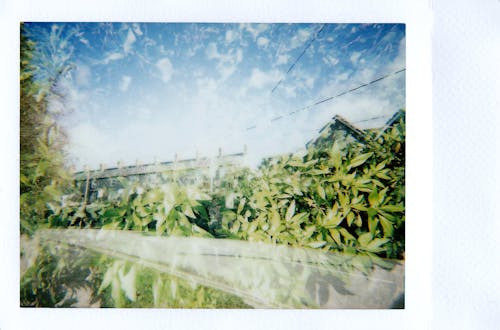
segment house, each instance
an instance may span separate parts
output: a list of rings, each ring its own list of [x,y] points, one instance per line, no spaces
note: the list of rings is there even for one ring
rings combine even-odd
[[[207,191],[211,189],[213,185],[217,185],[219,180],[228,168],[238,167],[243,164],[246,153],[246,147],[244,152],[224,155],[219,149],[219,155],[213,158],[203,157],[198,157],[190,159],[168,161],[164,162],[158,162],[141,165],[137,163],[131,166],[122,166],[119,161],[116,167],[109,168],[105,168],[102,164],[99,169],[79,171],[74,174],[75,185],[86,199],[89,203],[97,199],[104,188],[115,191],[123,188],[123,180],[130,182],[138,182],[149,185],[155,185],[175,182],[182,185],[198,184]]]
[[[335,139],[344,138],[349,142],[357,141],[362,143],[364,140],[365,132],[347,121],[346,119],[339,115],[335,115],[332,120],[320,129],[318,137],[310,141],[306,145],[307,150],[312,147],[320,147],[331,144]]]
[[[342,139],[347,143],[357,142],[364,143],[367,131],[374,131],[378,132],[378,137],[389,128],[394,126],[400,119],[405,117],[405,110],[401,109],[395,113],[385,124],[382,128],[372,129],[365,131],[355,126],[340,115],[335,115],[332,120],[320,129],[318,137],[310,141],[306,144],[306,148],[317,147],[321,147],[329,145],[336,139]]]

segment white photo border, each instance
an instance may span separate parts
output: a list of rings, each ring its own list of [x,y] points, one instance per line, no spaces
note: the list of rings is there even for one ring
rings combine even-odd
[[[421,329],[429,327],[431,317],[432,187],[431,11],[426,1],[377,0],[322,1],[318,0],[238,1],[222,0],[210,1],[194,0],[172,1],[110,1],[8,0],[2,3],[2,39],[7,45],[2,53],[1,90],[6,92],[2,98],[0,129],[3,159],[0,170],[2,187],[0,193],[4,209],[0,232],[2,281],[1,288],[0,329],[30,329],[37,328],[64,329],[68,328],[85,329],[143,328],[153,329],[334,329],[347,326],[351,329]],[[255,22],[402,23],[406,24],[407,155],[406,204],[406,270],[405,309],[401,310],[182,310],[160,309],[36,309],[19,307],[19,105],[19,25],[20,21],[103,21],[172,22]]]

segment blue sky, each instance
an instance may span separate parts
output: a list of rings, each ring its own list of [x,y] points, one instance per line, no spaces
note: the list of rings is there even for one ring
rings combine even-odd
[[[405,73],[401,73],[359,90],[277,121],[270,121],[275,117],[286,114],[379,77],[405,68],[405,27],[400,24],[219,24],[155,23],[28,23],[27,29],[30,36],[36,41],[40,51],[40,76],[58,66],[71,64],[72,68],[61,80],[60,85],[66,96],[64,104],[55,101],[50,105],[55,111],[61,107],[66,114],[61,121],[69,136],[68,161],[80,169],[86,164],[95,169],[100,162],[113,167],[119,159],[126,164],[171,160],[177,152],[180,159],[193,157],[197,152],[205,157],[215,155],[220,147],[224,153],[239,152],[247,145],[250,164],[256,164],[263,157],[296,151],[317,134],[318,130],[337,113],[363,128],[381,126],[395,111],[405,106]],[[365,121],[374,117],[382,118]]]

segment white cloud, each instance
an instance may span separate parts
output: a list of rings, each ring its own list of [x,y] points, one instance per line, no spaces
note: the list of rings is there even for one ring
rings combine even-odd
[[[160,72],[161,77],[162,81],[166,83],[170,80],[173,73],[173,67],[169,59],[165,57],[157,61],[156,66]]]
[[[217,46],[214,42],[211,42],[207,47],[205,52],[207,56],[208,59],[216,59],[220,58],[220,54],[218,53]]]
[[[113,155],[112,152],[115,149],[112,142],[103,131],[99,129],[93,124],[84,122],[78,124],[68,131],[70,141],[72,145],[70,156],[77,159],[81,167],[85,164],[89,165],[92,168],[97,168],[102,161],[111,165],[118,159],[119,155]]]
[[[269,39],[265,37],[259,37],[257,40],[257,45],[260,47],[264,47],[265,49],[269,43]]]
[[[365,68],[363,70],[359,71],[355,78],[354,79],[359,82],[362,83],[366,83],[374,79],[375,79],[375,73],[376,73],[373,69]]]
[[[290,59],[290,56],[285,54],[282,54],[278,56],[277,65],[286,64],[287,64],[289,59]]]
[[[389,72],[393,72],[394,71],[399,70],[405,67],[406,59],[406,44],[405,37],[403,37],[399,43],[398,49],[398,53],[395,59],[388,66],[386,70]]]
[[[336,77],[338,81],[344,81],[348,79],[349,77],[349,73],[347,72],[343,72],[343,73],[337,76]]]
[[[226,30],[225,39],[227,43],[229,43],[233,42],[236,38],[236,32],[232,30],[228,30],[227,32]]]
[[[205,53],[208,59],[215,59],[219,60],[217,67],[218,72],[221,76],[221,80],[224,81],[233,74],[236,70],[236,65],[242,61],[243,57],[243,52],[241,48],[235,49],[231,49],[226,53],[219,53],[217,46],[213,41],[207,47]]]
[[[210,94],[210,95],[214,93],[217,87],[217,84],[215,80],[211,78],[200,78],[195,80],[198,88],[198,93],[206,93]]]
[[[83,86],[87,86],[89,85],[89,81],[91,74],[90,69],[87,65],[81,64],[80,63],[77,67],[76,74],[76,81],[77,85]]]
[[[361,54],[360,52],[355,52],[357,51],[353,52],[351,56],[350,55],[350,60],[353,65],[356,65],[359,58],[360,58]]]
[[[151,109],[143,107],[135,107],[132,109],[127,109],[126,112],[128,115],[133,116],[132,118],[136,119],[143,122],[148,120],[151,119],[152,113]]]
[[[79,40],[79,41],[89,47],[90,47],[89,41],[85,38],[84,37],[80,37]]]
[[[114,53],[109,53],[104,59],[102,62],[103,64],[107,64],[111,62],[112,61],[118,60],[124,58],[124,54],[116,52],[112,52]]]
[[[285,92],[285,95],[289,98],[295,98],[297,96],[296,89],[294,86],[285,86],[281,88],[283,88]]]
[[[239,48],[236,52],[236,62],[239,63],[242,61],[243,57],[243,52],[241,48]]]
[[[339,59],[334,57],[335,56],[329,55],[325,55],[327,56],[323,57],[323,62],[328,65],[333,66],[334,66],[339,63]]]
[[[256,68],[252,70],[252,73],[248,83],[249,87],[253,87],[259,89],[261,89],[267,87],[278,82],[282,75],[282,74],[277,71],[267,72],[262,71]]]
[[[132,46],[136,40],[136,38],[134,34],[130,28],[128,31],[128,32],[127,36],[123,45],[123,48],[125,53],[129,53],[132,47]]]
[[[132,80],[132,77],[125,75],[123,75],[121,80],[119,88],[122,92],[126,92],[128,89]]]
[[[312,77],[307,77],[305,80],[305,85],[310,89],[312,89],[314,85],[315,79]]]
[[[241,24],[240,27],[240,29],[248,31],[252,36],[255,41],[257,38],[260,34],[268,29],[268,24]]]
[[[288,46],[288,50],[292,50],[298,47],[303,45],[310,37],[312,33],[313,32],[309,29],[299,29],[297,32],[291,39]]]
[[[142,32],[138,23],[133,23],[132,26],[133,29],[135,34],[139,36],[142,36],[143,34],[143,32]]]
[[[221,80],[224,81],[232,75],[236,70],[236,65],[219,65],[218,68],[219,73],[221,76]]]

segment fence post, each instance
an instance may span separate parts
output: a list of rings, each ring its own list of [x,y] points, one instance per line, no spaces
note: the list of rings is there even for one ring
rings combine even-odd
[[[88,195],[90,180],[90,171],[88,166],[86,165],[85,164],[84,170],[86,173],[86,181],[84,195],[84,200],[82,206],[82,212],[84,212],[85,211],[88,200]]]

